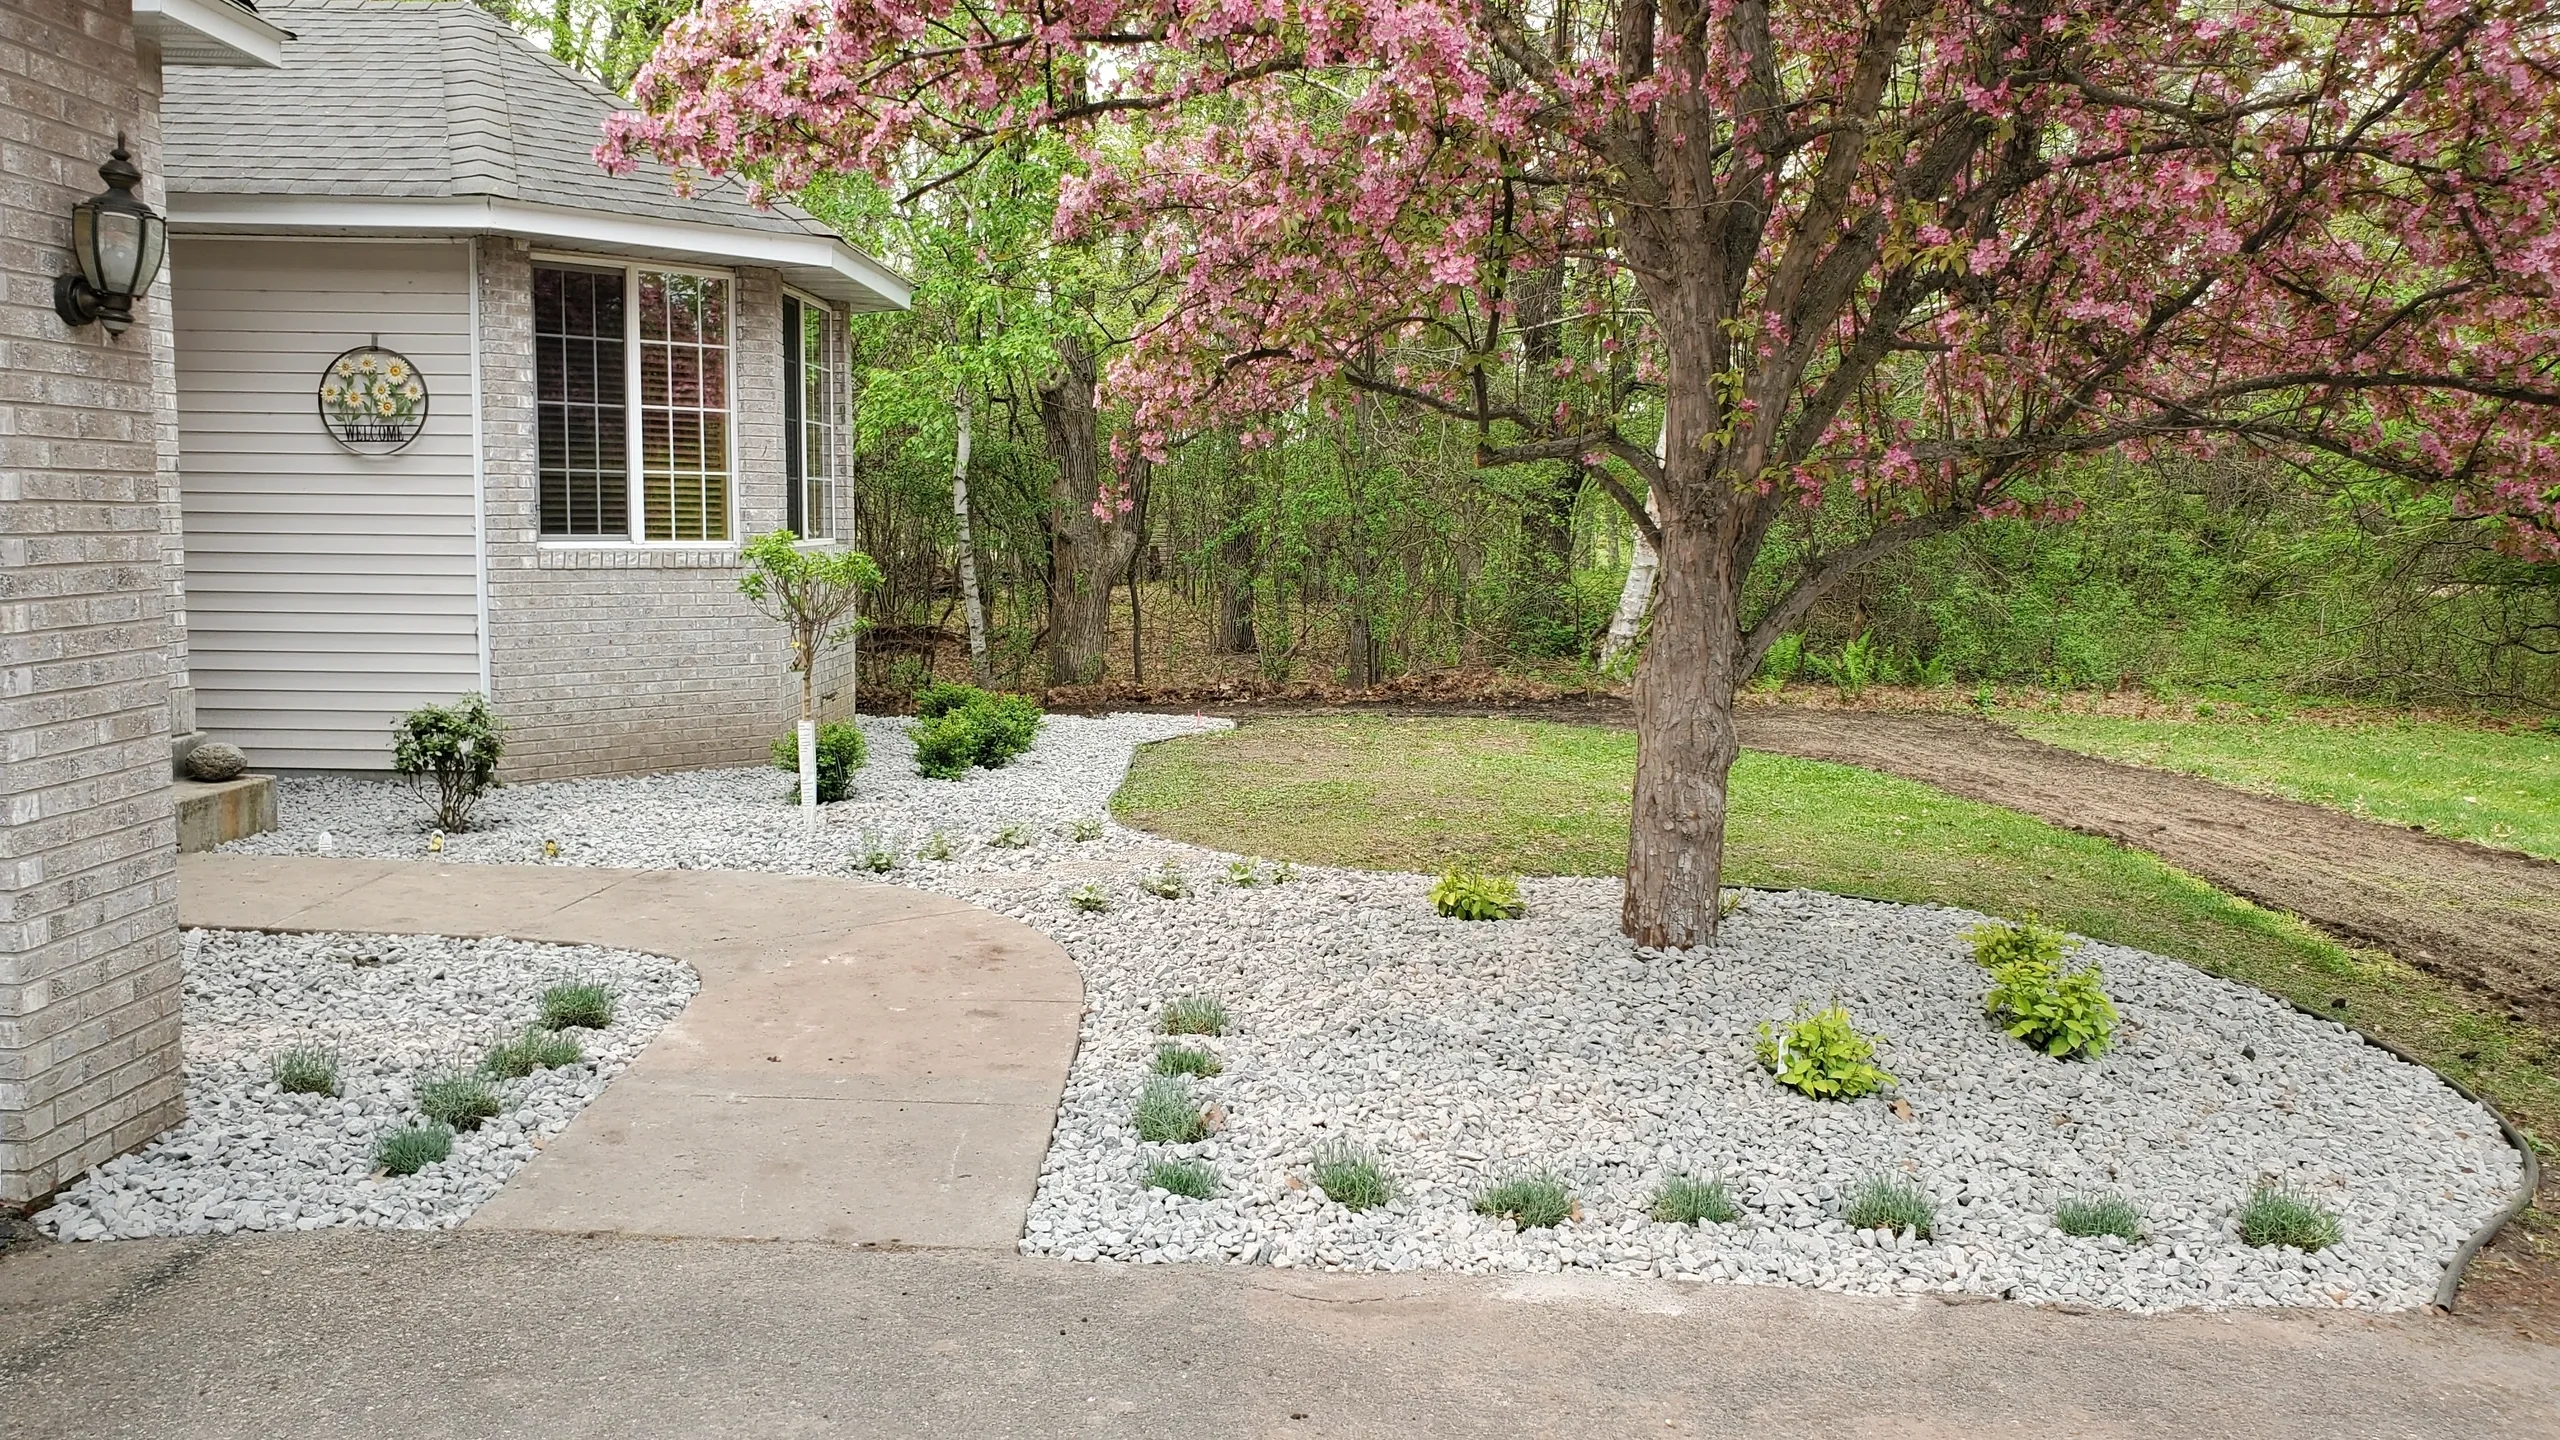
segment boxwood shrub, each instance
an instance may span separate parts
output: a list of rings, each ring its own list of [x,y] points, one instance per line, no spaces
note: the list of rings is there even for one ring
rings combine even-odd
[[[825,722],[818,727],[816,748],[817,798],[822,803],[835,803],[848,798],[854,773],[864,766],[867,757],[864,739],[858,726],[849,722]],[[799,769],[797,731],[774,740],[770,753],[775,767],[796,776]],[[795,785],[789,796],[796,801],[798,793]]]

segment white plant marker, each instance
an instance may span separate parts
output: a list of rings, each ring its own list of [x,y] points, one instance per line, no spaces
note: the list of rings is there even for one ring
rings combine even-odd
[[[796,723],[801,802],[805,823],[814,828],[819,822],[816,746],[817,726],[813,719],[803,718]]]

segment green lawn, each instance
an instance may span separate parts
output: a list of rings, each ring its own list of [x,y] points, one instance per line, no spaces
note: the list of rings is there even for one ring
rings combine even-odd
[[[2085,753],[2196,774],[2233,786],[2269,793],[2560,860],[2560,734],[2535,729],[2503,732],[2430,722],[2225,718],[2162,720],[2018,711],[2003,716],[2029,737]]]
[[[2463,992],[2379,954],[2346,951],[2292,918],[2261,910],[2143,854],[1907,781],[1838,765],[1747,752],[1734,771],[1726,875],[1733,884],[1800,886],[1908,902],[1940,902],[1998,914],[2036,913],[2076,932],[2177,957],[2360,1026],[2495,1096],[2522,1126],[2560,1137],[2560,1079],[2553,1076],[2555,1038],[2475,1006]],[[1624,864],[1635,741],[1625,730],[1503,721],[1353,715],[1248,720],[1233,731],[1146,746],[1113,806],[1124,823],[1232,851],[1302,862],[1429,873],[1455,862],[1516,874],[1617,874]]]

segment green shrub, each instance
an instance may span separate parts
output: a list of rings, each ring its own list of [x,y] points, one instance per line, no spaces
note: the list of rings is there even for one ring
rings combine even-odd
[[[479,1074],[466,1070],[440,1072],[422,1079],[415,1088],[415,1108],[431,1120],[457,1131],[474,1131],[484,1120],[500,1115],[504,1105],[496,1091]]]
[[[474,809],[487,791],[498,787],[496,772],[504,750],[503,725],[481,696],[470,693],[451,706],[421,705],[392,723],[392,760],[394,772],[408,779],[422,797],[431,785],[435,792],[435,824],[449,833],[468,830]]]
[[[1353,1211],[1363,1211],[1387,1204],[1394,1199],[1398,1189],[1372,1153],[1347,1141],[1332,1141],[1316,1147],[1309,1173],[1319,1190],[1331,1200]]]
[[[2020,960],[1995,968],[1984,1008],[2010,1035],[2058,1059],[2088,1059],[2102,1052],[2111,1041],[2117,1014],[2104,990],[2098,966],[2060,972],[2035,961]]]
[[[1159,1019],[1159,1029],[1166,1034],[1215,1036],[1224,1034],[1229,1022],[1228,1013],[1220,1000],[1213,996],[1196,993],[1175,998],[1164,1006]]]
[[[1071,907],[1081,912],[1100,913],[1108,911],[1112,904],[1107,890],[1098,882],[1089,882],[1070,891],[1066,898]]]
[[[1879,1176],[1866,1181],[1847,1199],[1842,1211],[1842,1221],[1856,1229],[1910,1230],[1921,1238],[1932,1238],[1935,1212],[1934,1203],[1915,1181],[1889,1176]]]
[[[2019,963],[2034,963],[2058,970],[2064,968],[2067,959],[2079,949],[2081,941],[2061,931],[2041,924],[2032,914],[2022,921],[1988,921],[1963,932],[1976,962],[1988,971]]]
[[[540,997],[538,1008],[541,1028],[557,1031],[574,1028],[603,1029],[611,1025],[616,1011],[617,995],[614,989],[598,981],[579,980],[559,983],[547,987]]]
[[[860,728],[852,722],[825,722],[818,727],[816,744],[817,798],[822,803],[837,803],[850,795],[853,774],[866,763],[866,745]],[[775,767],[796,776],[798,769],[797,732],[774,740],[770,754]]]
[[[1571,1192],[1558,1177],[1541,1173],[1502,1180],[1477,1193],[1472,1206],[1478,1213],[1512,1219],[1519,1229],[1550,1228],[1573,1217],[1575,1206]]]
[[[1665,1177],[1656,1192],[1649,1209],[1650,1218],[1658,1222],[1688,1224],[1705,1223],[1728,1224],[1740,1219],[1740,1212],[1720,1179],[1699,1179],[1693,1176],[1675,1173]]]
[[[317,1046],[297,1046],[283,1051],[272,1057],[270,1065],[271,1077],[280,1090],[286,1093],[303,1093],[336,1096],[340,1088],[337,1056],[331,1051]]]
[[[1516,881],[1506,877],[1490,877],[1470,871],[1453,868],[1445,872],[1430,892],[1430,901],[1439,915],[1470,921],[1484,921],[1517,918],[1525,912]]]
[[[453,1139],[453,1130],[440,1125],[406,1128],[385,1134],[377,1144],[375,1157],[378,1167],[392,1176],[412,1175],[428,1164],[442,1161],[449,1156]]]
[[[1203,1048],[1165,1043],[1156,1050],[1151,1067],[1157,1075],[1211,1077],[1222,1073],[1222,1063],[1217,1056]]]
[[[1167,860],[1156,874],[1139,881],[1140,888],[1155,896],[1165,899],[1179,899],[1188,894],[1187,876],[1173,860]]]
[[[2306,1251],[2317,1251],[2339,1243],[2343,1238],[2343,1226],[2332,1212],[2286,1187],[2262,1181],[2243,1205],[2238,1218],[2239,1236],[2248,1245],[2260,1247],[2289,1246]]]
[[[917,692],[918,719],[911,731],[917,750],[919,773],[931,778],[958,779],[971,768],[1000,768],[1032,746],[1044,716],[1036,703],[1024,697],[994,694],[965,685],[935,684]]]
[[[1132,1116],[1139,1139],[1151,1143],[1193,1143],[1206,1137],[1209,1126],[1186,1081],[1178,1077],[1154,1076],[1145,1081]]]
[[[492,1047],[483,1060],[482,1068],[486,1073],[501,1078],[522,1078],[536,1071],[577,1063],[584,1058],[582,1048],[574,1037],[539,1027],[529,1027],[518,1036]]]
[[[1874,1041],[1856,1030],[1846,1008],[1835,1005],[1808,1015],[1800,1008],[1795,1019],[1781,1027],[1762,1021],[1755,1050],[1759,1061],[1783,1084],[1816,1099],[1855,1099],[1894,1082],[1894,1077],[1873,1063]]]
[[[1206,1163],[1194,1160],[1161,1160],[1150,1164],[1145,1173],[1144,1182],[1146,1186],[1191,1199],[1210,1199],[1216,1192],[1215,1173]]]
[[[2129,1201],[2114,1195],[2072,1197],[2061,1202],[2055,1211],[2055,1226],[2067,1235],[2083,1238],[2114,1235],[2129,1243],[2139,1243],[2142,1238],[2141,1214]]]

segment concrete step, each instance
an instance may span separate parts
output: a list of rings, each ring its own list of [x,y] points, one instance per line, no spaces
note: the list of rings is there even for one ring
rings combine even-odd
[[[245,775],[226,781],[208,783],[182,779],[173,781],[178,829],[178,848],[181,854],[208,851],[228,841],[275,829],[278,822],[273,776]]]

